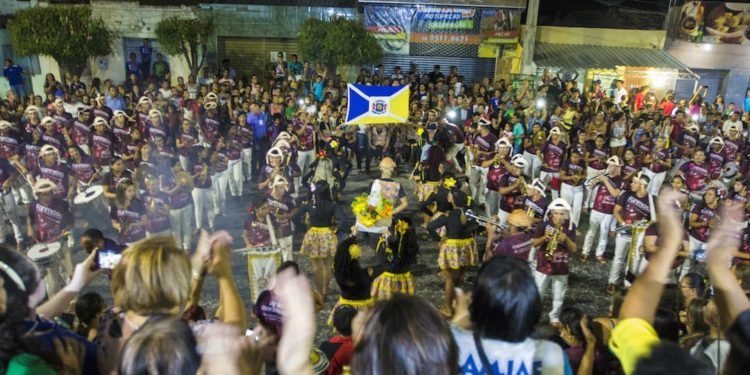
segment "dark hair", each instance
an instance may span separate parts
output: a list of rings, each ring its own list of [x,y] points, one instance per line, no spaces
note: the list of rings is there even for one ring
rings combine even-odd
[[[358,259],[353,259],[350,254],[349,249],[352,246],[357,244],[357,238],[352,236],[343,240],[338,244],[334,259],[333,266],[334,276],[338,284],[340,285],[344,283],[352,283],[352,278],[358,278],[362,273],[362,272]]]
[[[714,375],[714,369],[705,363],[694,358],[686,351],[673,342],[663,341],[660,344],[653,346],[649,356],[641,358],[636,365],[632,375],[659,375],[671,373],[676,374],[707,375]]]
[[[704,276],[698,273],[692,272],[683,275],[682,279],[686,280],[689,288],[695,289],[698,296],[703,296],[705,293],[706,287],[705,283]]]
[[[542,312],[541,298],[527,263],[515,258],[500,255],[494,257],[480,268],[474,288],[470,310],[471,320],[481,336],[511,342],[521,342],[532,334]]]
[[[298,275],[300,274],[300,269],[298,263],[295,262],[290,260],[289,260],[282,262],[280,266],[277,268],[276,273],[280,273],[285,270],[288,269],[292,269],[296,272],[294,273]]]
[[[166,314],[159,314],[152,317],[127,340],[120,353],[118,368],[118,374],[125,375],[158,374],[178,375],[187,374],[196,374],[200,365],[200,356],[196,351],[197,344],[191,328],[183,321]]]
[[[710,327],[705,323],[704,318],[705,307],[708,301],[704,299],[700,298],[696,298],[691,300],[687,307],[686,311],[689,322],[688,324],[692,326],[693,333],[698,332],[705,334],[709,334]]]
[[[575,307],[563,307],[560,313],[560,320],[561,324],[569,330],[573,337],[574,337],[583,345],[586,343],[582,328],[580,327],[580,323],[584,315],[582,311]]]
[[[13,281],[5,271],[0,270],[0,275],[3,279],[6,296],[6,310],[0,316],[0,373],[5,373],[7,365],[13,357],[24,352],[37,355],[49,364],[56,365],[56,357],[48,352],[44,352],[43,346],[32,336],[25,336],[24,322],[31,314],[32,310],[29,306],[29,297],[39,286],[38,272],[33,262],[20,253],[0,246],[0,262],[4,263],[19,276],[25,290],[21,290],[14,280]]]
[[[375,306],[371,312],[368,320],[364,325],[362,338],[355,347],[351,363],[351,373],[358,374],[416,375],[420,374],[443,375],[458,375],[458,348],[448,325],[435,308],[420,297],[395,294],[390,300],[384,301]]]
[[[75,314],[79,321],[78,334],[86,338],[86,329],[89,328],[92,321],[95,325],[97,322],[93,321],[97,316],[101,312],[105,309],[106,305],[103,298],[99,293],[93,292],[88,292],[78,298],[75,305]]]
[[[339,333],[343,336],[347,336],[347,337],[352,335],[352,321],[358,312],[354,307],[347,305],[342,305],[337,307],[333,314],[333,326],[336,330]]]
[[[89,228],[82,233],[81,237],[87,237],[93,241],[97,241],[105,239],[104,238],[104,236],[101,230],[94,228]]]
[[[678,316],[676,312],[672,310],[664,308],[659,308],[656,313],[653,325],[654,329],[662,342],[666,341],[670,341],[674,343],[678,342],[680,334],[680,324]]]
[[[750,369],[750,310],[746,310],[738,315],[736,319],[729,328],[726,333],[726,337],[730,344],[730,349],[725,361],[725,366],[723,370],[723,374],[734,375],[746,374],[749,367]]]

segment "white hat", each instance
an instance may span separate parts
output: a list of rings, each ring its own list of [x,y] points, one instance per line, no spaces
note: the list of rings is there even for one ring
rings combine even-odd
[[[522,157],[518,158],[514,159],[516,160],[511,160],[511,164],[519,168],[524,168],[528,166],[528,162]]]
[[[570,205],[565,199],[561,198],[557,198],[552,201],[548,207],[548,211],[557,210],[561,210],[570,211],[573,209]]]
[[[54,154],[58,156],[59,158],[59,152],[57,148],[52,145],[48,144],[43,146],[42,146],[40,150],[39,156],[45,156],[50,154]]]
[[[618,166],[622,166],[622,163],[620,159],[617,155],[613,155],[607,160],[607,164],[609,165]]]
[[[13,126],[12,125],[10,122],[4,120],[0,120],[0,130],[4,130],[9,129]]]
[[[283,150],[277,147],[272,147],[267,151],[266,156],[266,160],[267,164],[270,164],[270,157],[281,157],[283,161],[283,159],[284,155]]]
[[[287,132],[285,131],[283,131],[279,133],[277,137],[277,140],[291,140],[292,136]]]
[[[141,96],[143,97],[140,97],[137,103],[138,107],[139,106],[142,104],[152,104],[152,100],[145,96]]]
[[[204,108],[208,110],[212,109],[216,109],[217,108],[217,104],[214,102],[207,102],[204,104]]]
[[[689,130],[695,132],[699,131],[700,128],[698,124],[693,122],[694,123],[690,123],[686,128],[686,130]]]
[[[36,112],[41,112],[41,109],[37,106],[33,105],[29,105],[25,110],[25,113]]]
[[[633,180],[638,180],[639,182],[640,183],[647,186],[649,185],[651,179],[643,171],[639,171],[633,178]]]
[[[736,123],[733,123],[729,125],[728,130],[733,130],[740,131],[741,129],[741,125]]]
[[[285,140],[281,139],[277,139],[273,146],[274,147],[281,149],[284,151],[284,148],[289,149],[291,149],[291,147],[290,143]]]
[[[41,124],[44,125],[48,123],[54,124],[55,122],[55,121],[52,117],[48,116],[45,116],[45,117],[41,119]]]
[[[60,106],[64,104],[63,98],[57,97],[56,98],[53,102],[54,105],[56,106]]]
[[[550,136],[553,135],[562,135],[562,132],[560,128],[556,126],[550,129]]]
[[[161,119],[163,118],[162,113],[157,109],[151,109],[148,114],[149,114],[149,117],[153,115],[157,115]]]
[[[288,181],[282,176],[276,175],[270,185],[270,188],[274,188],[277,186],[283,185],[288,186]]]
[[[479,126],[490,126],[491,124],[491,122],[481,117],[478,123]]]
[[[55,183],[48,179],[43,178],[39,178],[34,185],[33,189],[35,193],[44,193],[53,191],[56,187]]]
[[[500,138],[496,143],[495,146],[499,148],[501,146],[508,147],[512,147],[512,145],[510,141],[505,137],[502,137],[504,138]]]
[[[213,93],[214,92],[210,92],[205,96],[205,100],[214,100],[214,101],[218,99],[218,98],[217,94]]]
[[[718,136],[716,136],[710,140],[710,144],[717,144],[724,145],[724,142],[722,138]]]
[[[540,179],[536,178],[531,183],[527,185],[527,188],[532,188],[538,190],[542,195],[542,196],[546,197],[545,189],[544,185]]]
[[[107,121],[103,117],[97,116],[94,121],[93,120],[92,126],[103,125],[110,127]]]

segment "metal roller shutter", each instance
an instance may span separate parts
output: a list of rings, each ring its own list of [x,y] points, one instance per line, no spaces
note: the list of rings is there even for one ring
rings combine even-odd
[[[443,73],[448,75],[450,66],[456,65],[460,75],[464,76],[464,83],[470,84],[485,77],[493,78],[495,71],[495,59],[489,58],[473,58],[451,57],[425,56],[395,55],[384,55],[383,63],[385,71],[388,75],[392,74],[394,66],[400,66],[403,73],[407,73],[412,62],[417,63],[421,74],[430,73],[433,69],[434,65],[440,65]]]
[[[219,62],[225,59],[230,59],[232,65],[236,70],[239,77],[245,76],[249,77],[252,74],[256,74],[260,77],[265,77],[266,73],[265,68],[265,64],[271,62],[271,52],[283,52],[287,55],[298,54],[298,46],[295,39],[266,38],[249,38],[219,37],[218,46]]]
[[[693,69],[693,71],[700,76],[699,87],[706,85],[708,85],[708,92],[706,100],[710,103],[713,102],[716,95],[724,95],[724,80],[729,72],[725,70],[709,70]],[[694,88],[694,80],[677,80],[675,91],[675,96],[678,100],[681,99],[689,100],[691,98]]]

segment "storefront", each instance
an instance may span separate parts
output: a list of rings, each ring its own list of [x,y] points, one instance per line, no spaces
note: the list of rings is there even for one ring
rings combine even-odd
[[[456,66],[465,83],[472,83],[486,77],[493,78],[498,54],[504,45],[515,47],[519,37],[521,16],[526,6],[526,0],[491,0],[487,1],[471,0],[451,1],[429,0],[416,1],[404,0],[360,0],[364,10],[364,25],[379,42],[384,50],[383,64],[387,74],[391,74],[396,66],[400,66],[404,73],[408,71],[411,63],[416,63],[421,73],[430,73],[435,65],[440,65],[442,73],[448,75],[450,66]]]

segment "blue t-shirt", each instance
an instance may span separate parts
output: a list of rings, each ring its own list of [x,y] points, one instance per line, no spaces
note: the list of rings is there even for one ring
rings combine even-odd
[[[744,112],[750,112],[750,96],[749,96],[744,99]]]
[[[520,147],[523,143],[523,139],[521,138],[524,134],[525,133],[523,125],[521,123],[517,123],[513,125],[514,146],[516,147]]]
[[[72,338],[85,346],[85,355],[82,370],[82,374],[86,375],[98,373],[96,356],[97,357],[96,349],[95,345],[84,338],[70,331],[65,329],[53,321],[39,317],[34,321],[23,321],[23,329],[30,333],[35,339],[36,343],[49,352],[54,353],[55,349],[54,342],[55,339],[62,339],[67,337]]]
[[[152,52],[153,50],[151,46],[145,47],[147,46],[141,46],[140,48],[140,52],[142,61],[150,61],[151,59]]]
[[[4,69],[4,75],[8,80],[11,86],[21,85],[23,82],[22,76],[23,68],[15,64],[8,67]]]
[[[254,139],[257,141],[263,139],[266,135],[268,123],[266,120],[266,117],[264,113],[255,114],[253,113],[248,113],[246,121],[248,125],[252,126],[253,130]]]
[[[324,99],[324,86],[323,81],[319,81],[321,82],[315,82],[313,85],[313,93],[317,101],[322,102]]]

